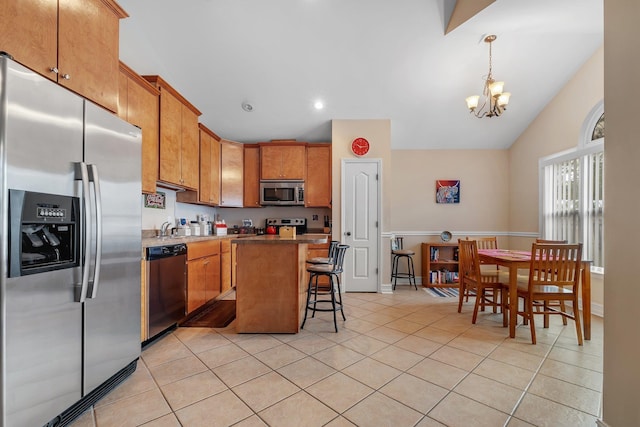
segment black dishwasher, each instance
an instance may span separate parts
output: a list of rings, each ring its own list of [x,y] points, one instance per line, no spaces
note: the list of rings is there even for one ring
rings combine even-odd
[[[150,247],[146,249],[146,270],[147,274],[146,285],[147,296],[146,301],[146,319],[148,336],[144,343],[148,343],[165,332],[174,328],[186,315],[186,257],[187,249],[186,244],[175,244]]]

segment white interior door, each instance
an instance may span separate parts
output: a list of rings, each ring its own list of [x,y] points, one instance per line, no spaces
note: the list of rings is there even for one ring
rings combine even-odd
[[[342,229],[342,242],[349,245],[350,249],[346,252],[343,280],[343,290],[349,292],[377,292],[379,288],[379,277],[378,272],[379,254],[380,180],[379,182],[380,161],[364,160],[343,160],[342,165]]]

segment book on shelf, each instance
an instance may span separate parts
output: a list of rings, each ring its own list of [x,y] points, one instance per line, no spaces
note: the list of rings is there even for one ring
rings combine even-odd
[[[442,284],[459,283],[459,276],[458,272],[445,270],[432,270],[430,273],[430,283],[435,284]]]
[[[439,259],[439,249],[435,247],[431,247],[430,250],[431,250],[431,254],[430,255],[431,261],[438,261]]]

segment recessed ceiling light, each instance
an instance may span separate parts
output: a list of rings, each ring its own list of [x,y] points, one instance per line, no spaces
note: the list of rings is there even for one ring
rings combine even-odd
[[[252,112],[254,108],[252,105],[246,102],[243,102],[242,105],[242,109],[247,112]]]
[[[324,106],[323,102],[318,100],[314,104],[315,109],[320,110],[324,108]]]

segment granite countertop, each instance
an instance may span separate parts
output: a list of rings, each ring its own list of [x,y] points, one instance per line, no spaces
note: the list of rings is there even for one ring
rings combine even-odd
[[[254,234],[230,234],[221,236],[215,235],[203,236],[159,237],[142,237],[142,249],[149,247],[184,243],[186,244],[201,241],[227,239],[238,239],[240,240],[244,238],[255,237],[259,237]]]
[[[240,238],[237,235],[231,236],[235,238],[232,243],[243,244],[258,243],[281,244],[288,244],[292,243],[307,244],[326,243],[328,239],[328,235],[324,234],[303,234],[301,235],[297,235],[293,237],[282,237],[278,235],[259,235]]]

